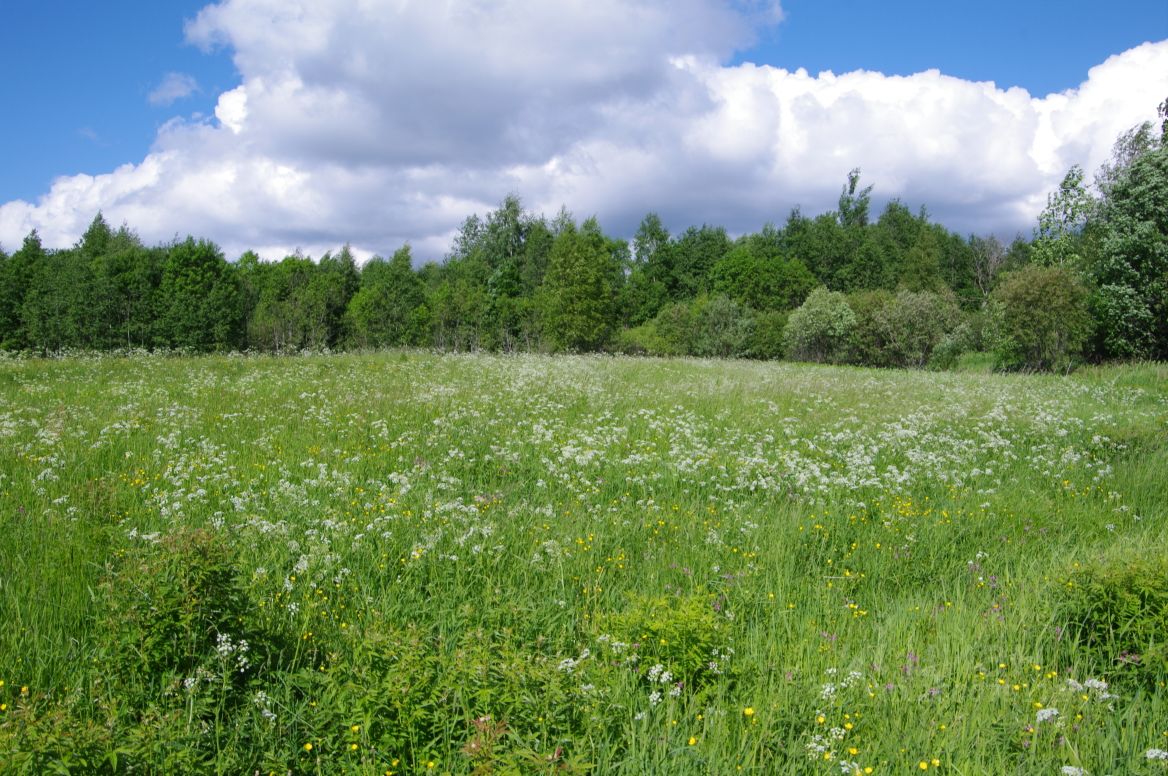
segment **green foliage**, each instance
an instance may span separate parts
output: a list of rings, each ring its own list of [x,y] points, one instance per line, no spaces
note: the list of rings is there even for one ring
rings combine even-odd
[[[161,345],[203,351],[236,349],[242,344],[244,321],[243,297],[239,279],[214,243],[189,237],[185,240],[170,247],[163,266],[159,292],[159,332]]]
[[[801,261],[795,260],[786,261],[776,254],[769,255],[760,251],[749,241],[744,241],[729,251],[713,266],[711,272],[713,291],[756,310],[789,310],[799,305],[816,285],[815,278]]]
[[[616,334],[613,343],[613,351],[630,355],[649,355],[658,356],[683,355],[677,346],[660,334],[657,327],[656,321],[649,321],[637,326],[623,329]]]
[[[1083,245],[1084,231],[1097,205],[1086,189],[1083,170],[1076,164],[1067,172],[1057,191],[1048,196],[1047,204],[1040,217],[1033,244],[1033,260],[1040,265],[1051,267],[1067,267],[1078,270],[1087,262]]]
[[[1125,543],[1070,569],[1059,591],[1058,613],[1065,623],[1066,633],[1108,676],[1144,684],[1151,690],[1168,677],[1168,557],[1160,547],[1135,547]]]
[[[362,271],[360,288],[350,301],[347,312],[350,341],[361,347],[410,346],[425,345],[429,340],[429,310],[424,286],[412,267],[411,248],[407,245],[397,251],[389,262],[376,257],[365,265]]]
[[[613,318],[614,300],[612,280],[616,272],[608,245],[598,229],[586,222],[583,228],[578,229],[570,221],[556,237],[552,247],[549,266],[542,291],[543,334],[554,350],[566,351],[593,350],[602,347],[610,336]]]
[[[747,354],[752,335],[753,317],[751,312],[727,297],[717,296],[711,298],[701,297],[693,303],[692,310],[694,331],[688,350],[693,355],[711,357],[740,357]]]
[[[1158,148],[1140,153],[1124,169],[1114,172],[1115,180],[1108,188],[1099,213],[1100,251],[1092,275],[1098,287],[1095,303],[1104,354],[1115,357],[1168,358],[1168,145],[1161,143]]]
[[[997,368],[1012,371],[1066,371],[1073,367],[1090,335],[1092,323],[1088,307],[1088,292],[1067,268],[1032,265],[1005,276],[991,297],[988,339],[995,354]]]
[[[855,316],[856,322],[849,341],[847,360],[850,363],[874,367],[883,367],[890,366],[884,329],[880,322],[884,309],[893,303],[894,296],[891,292],[883,289],[864,290],[848,294],[847,301]]]
[[[107,647],[111,664],[140,673],[142,678],[165,674],[191,678],[199,667],[214,659],[224,636],[234,643],[257,639],[248,629],[253,607],[239,581],[234,549],[218,534],[205,529],[189,529],[162,538],[156,548],[149,545],[144,553],[131,555],[110,570],[102,586],[105,604],[102,608],[106,618],[99,627],[108,637]],[[231,676],[247,674],[246,665]],[[249,666],[254,658],[247,656]]]
[[[655,664],[660,664],[691,692],[696,692],[722,680],[733,664],[734,648],[729,644],[730,624],[721,611],[721,601],[717,595],[703,590],[696,590],[690,593],[656,596],[632,595],[623,611],[604,616],[595,623],[597,634],[628,645],[627,649],[640,656],[637,665],[642,676]]]
[[[784,334],[787,354],[791,358],[796,360],[822,362],[836,362],[844,360],[849,340],[856,325],[856,317],[843,294],[820,287],[811,293],[803,304],[790,314]]]
[[[884,362],[897,367],[921,368],[929,364],[934,352],[961,323],[961,314],[953,298],[927,291],[915,292],[903,290],[875,312],[872,322],[879,332],[879,339],[883,344]],[[945,360],[951,363],[959,354],[948,352]],[[949,352],[955,347],[957,340],[951,339],[948,345]]]
[[[782,358],[785,352],[784,332],[790,313],[786,311],[765,311],[754,314],[753,324],[747,350],[747,355],[752,358],[768,360],[773,360]]]

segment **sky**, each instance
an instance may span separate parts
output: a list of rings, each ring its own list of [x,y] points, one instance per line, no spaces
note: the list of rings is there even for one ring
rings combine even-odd
[[[48,247],[72,246],[99,210],[114,225],[126,224],[151,245],[192,234],[219,242],[230,259],[251,248],[273,261],[297,249],[314,256],[349,242],[358,256],[387,255],[409,241],[418,260],[442,259],[460,222],[516,193],[529,210],[554,215],[563,205],[580,219],[594,215],[613,236],[630,237],[646,212],[657,212],[674,232],[701,223],[724,225],[734,235],[784,221],[794,206],[811,215],[833,209],[849,170],[859,167],[878,208],[893,197],[961,233],[1029,234],[1049,193],[1073,163],[1091,172],[1107,159],[1118,133],[1156,116],[1156,106],[1168,96],[1168,3],[1163,0],[964,2],[909,0],[327,0],[118,1],[5,0],[0,5],[0,224],[0,247],[12,252],[34,228]]]

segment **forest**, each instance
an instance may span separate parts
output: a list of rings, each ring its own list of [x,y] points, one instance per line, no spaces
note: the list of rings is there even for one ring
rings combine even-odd
[[[811,217],[794,208],[783,223],[734,238],[721,226],[702,224],[672,235],[657,214],[646,214],[631,241],[609,236],[595,217],[579,222],[564,208],[554,217],[530,213],[513,194],[491,212],[466,218],[445,260],[417,266],[409,245],[360,265],[347,246],[314,259],[298,253],[267,263],[250,250],[231,262],[212,241],[192,237],[157,246],[145,246],[128,224],[114,229],[100,212],[71,249],[47,250],[34,230],[10,256],[0,249],[0,350],[48,354],[79,350],[294,351],[418,347],[458,350],[631,353],[801,360],[874,366],[948,368],[966,351],[989,352],[998,370],[1064,370],[1082,361],[1168,359],[1168,99],[1160,108],[1161,126],[1147,122],[1120,135],[1109,160],[1088,180],[1082,168],[1072,167],[1049,199],[1030,238],[962,237],[894,198],[877,214],[872,212],[872,185],[862,185],[860,170],[850,172],[835,210]]]

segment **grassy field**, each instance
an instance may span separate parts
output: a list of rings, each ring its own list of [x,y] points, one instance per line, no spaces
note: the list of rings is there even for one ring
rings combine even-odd
[[[1087,368],[1069,378],[876,371],[769,363],[579,357],[381,354],[308,357],[120,358],[0,362],[0,769],[4,772],[244,773],[1009,774],[1168,774],[1168,630],[1168,367]]]

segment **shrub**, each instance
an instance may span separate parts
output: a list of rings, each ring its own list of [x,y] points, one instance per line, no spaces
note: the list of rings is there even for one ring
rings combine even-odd
[[[1088,308],[1086,288],[1066,268],[1031,265],[1008,275],[992,293],[988,337],[994,352],[996,368],[1010,371],[1068,371],[1073,367],[1091,332],[1091,318]]]
[[[1095,660],[1117,678],[1145,683],[1150,687],[1168,676],[1168,556],[1159,548],[1135,548],[1123,545],[1088,563],[1072,569],[1063,588],[1060,613],[1069,634]]]
[[[754,314],[753,325],[747,348],[747,355],[752,358],[769,360],[782,358],[784,354],[784,331],[789,318],[789,311],[765,311]]]
[[[788,356],[795,360],[822,362],[838,362],[844,359],[849,339],[856,325],[856,317],[843,294],[820,287],[811,293],[803,304],[791,313],[784,333],[785,345]]]
[[[653,355],[657,356],[678,355],[676,348],[660,334],[654,321],[649,321],[641,325],[620,331],[615,338],[612,347],[617,352],[632,355]]]
[[[693,338],[688,349],[691,354],[701,356],[732,357],[746,355],[752,327],[752,318],[750,310],[722,295],[711,298],[700,298],[692,302]]]
[[[934,351],[949,334],[954,331],[961,321],[961,314],[954,299],[931,291],[912,292],[902,289],[890,302],[875,312],[873,321],[880,332],[880,338],[884,344],[885,361],[894,366],[921,368],[928,364]],[[951,351],[958,343],[954,342],[949,347]],[[956,360],[957,353],[952,355],[952,360]]]
[[[699,590],[692,593],[653,597],[633,596],[624,611],[598,618],[597,623],[601,636],[627,645],[628,652],[640,656],[636,664],[644,671],[650,671],[654,665],[660,665],[683,683],[687,691],[698,691],[716,681],[730,671],[733,651],[728,642],[729,626],[726,618],[717,612],[717,600],[714,594]]]
[[[878,319],[883,310],[892,303],[894,298],[891,292],[884,289],[874,289],[851,293],[848,297],[848,302],[856,318],[856,324],[849,342],[847,360],[853,364],[877,367],[888,366],[886,348],[883,329],[878,323]]]

